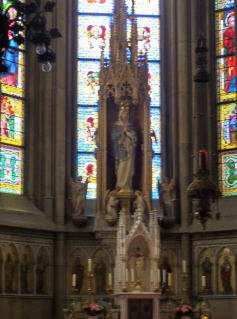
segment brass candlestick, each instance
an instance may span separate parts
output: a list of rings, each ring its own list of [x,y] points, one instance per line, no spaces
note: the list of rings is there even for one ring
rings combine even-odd
[[[94,275],[93,276],[92,271],[88,271],[86,278],[87,276],[87,283],[88,287],[87,290],[88,294],[87,298],[85,302],[85,306],[86,304],[87,306],[91,304],[92,302],[93,304],[92,293],[91,295],[92,290],[91,286],[91,282]]]
[[[168,297],[168,315],[167,313],[166,319],[174,319],[174,312],[173,314],[172,309],[171,296],[172,290],[169,285],[169,288],[165,290]]]
[[[206,297],[207,293],[207,289],[204,287],[203,286],[201,292],[203,296],[203,300],[201,304],[201,317],[199,318],[204,319],[208,319],[208,314],[206,308],[207,308]]]
[[[112,302],[113,300],[112,295],[114,291],[114,289],[112,289],[112,285],[108,285],[110,286],[107,289],[107,291],[109,295],[108,313],[106,316],[106,319],[114,319],[114,317],[112,311]]]
[[[76,317],[76,313],[74,308],[76,304],[75,299],[77,297],[75,297],[78,291],[79,290],[74,287],[72,287],[72,293],[74,297],[73,296],[73,300],[71,304],[71,308],[70,312],[69,319],[75,319]]]
[[[182,293],[183,291],[181,302],[180,301],[181,305],[189,304],[187,289],[187,283],[188,275],[182,275],[182,280],[183,278],[182,284],[183,282],[183,286]]]

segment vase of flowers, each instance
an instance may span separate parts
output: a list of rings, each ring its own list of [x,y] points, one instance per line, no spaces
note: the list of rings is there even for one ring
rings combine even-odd
[[[182,307],[173,309],[173,313],[174,313],[176,318],[183,319],[191,319],[193,317],[194,311],[193,313],[193,308],[191,306],[187,305],[183,305]]]
[[[100,306],[97,304],[93,304],[93,303],[89,305],[84,305],[82,308],[82,310],[88,314],[88,319],[98,319],[98,314],[100,314],[101,310]]]

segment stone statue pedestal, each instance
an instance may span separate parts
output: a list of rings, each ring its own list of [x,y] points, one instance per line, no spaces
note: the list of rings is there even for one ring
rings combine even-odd
[[[124,208],[126,210],[126,214],[130,216],[132,211],[134,211],[133,207],[133,203],[135,199],[136,195],[135,197],[133,190],[129,189],[122,189],[116,194],[116,198],[119,199],[120,203],[121,209]]]

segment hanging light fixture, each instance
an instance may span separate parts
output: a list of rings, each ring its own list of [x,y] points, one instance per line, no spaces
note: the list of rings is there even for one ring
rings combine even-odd
[[[220,197],[221,193],[218,188],[216,184],[209,179],[209,174],[210,174],[209,170],[207,166],[207,150],[199,150],[199,166],[196,175],[197,179],[188,186],[187,191],[187,196],[196,200],[197,204],[195,208],[196,212],[195,213],[195,217],[199,220],[205,230],[205,223],[212,217],[210,204]]]
[[[37,0],[28,4],[15,0],[13,0],[6,10],[0,9],[0,55],[1,59],[0,70],[0,74],[8,72],[8,67],[4,59],[4,52],[7,50],[14,53],[15,47],[10,44],[9,33],[13,35],[11,40],[18,46],[25,42],[25,38],[30,42],[36,45],[36,53],[38,62],[42,63],[42,70],[45,72],[49,72],[52,68],[51,62],[52,63],[56,61],[56,55],[49,47],[52,40],[62,36],[61,35],[57,28],[46,30],[46,18],[41,14],[52,11],[57,2],[49,1],[48,0],[41,11],[41,1]],[[31,13],[36,15],[30,20],[26,19]],[[24,34],[24,29],[25,31],[25,37]]]

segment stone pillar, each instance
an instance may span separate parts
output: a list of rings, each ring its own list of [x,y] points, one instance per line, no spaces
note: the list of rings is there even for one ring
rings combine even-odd
[[[55,238],[54,267],[54,296],[53,317],[54,317],[58,319],[63,319],[63,306],[65,298],[66,293],[65,278],[66,273],[65,272],[66,267],[65,266],[66,261],[65,260],[65,238],[64,233],[57,233]]]
[[[179,150],[179,163],[180,173],[179,182],[180,194],[181,216],[181,225],[184,227],[188,227],[189,223],[190,205],[189,200],[186,195],[186,190],[190,182],[190,158],[191,160],[190,151],[190,107],[191,109],[190,100],[191,89],[190,84],[190,68],[189,66],[191,62],[190,57],[190,48],[189,44],[190,38],[189,28],[191,20],[190,14],[189,1],[184,0],[181,6],[177,6],[177,46],[178,59],[177,64],[178,80],[178,114],[179,130],[178,134]]]

